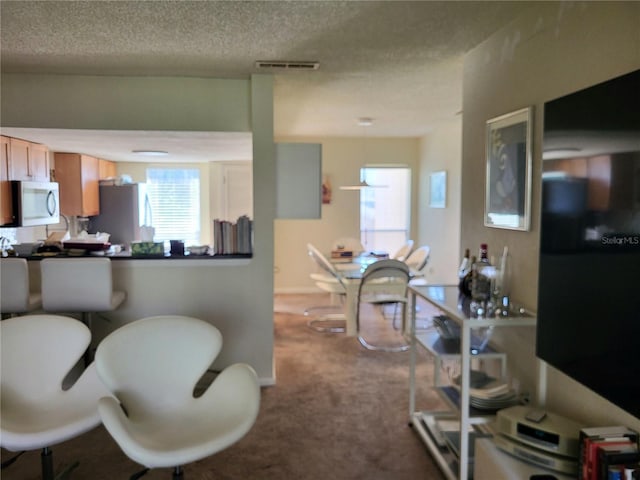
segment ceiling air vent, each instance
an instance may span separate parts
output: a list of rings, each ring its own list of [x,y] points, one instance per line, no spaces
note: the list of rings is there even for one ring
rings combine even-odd
[[[319,62],[307,61],[255,61],[256,68],[261,69],[293,70],[317,70],[319,67]]]

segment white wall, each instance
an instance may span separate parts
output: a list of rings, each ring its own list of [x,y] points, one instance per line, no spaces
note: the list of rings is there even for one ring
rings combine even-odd
[[[512,295],[531,309],[536,308],[539,246],[539,217],[543,106],[546,101],[636,69],[640,67],[640,2],[540,2],[525,16],[497,33],[466,55],[464,66],[463,93],[463,111],[462,217],[461,232],[462,243],[475,248],[482,242],[487,242],[491,252],[499,251],[507,244],[513,254],[515,278],[512,288]],[[525,107],[534,106],[533,139],[533,176],[531,230],[526,233],[484,227],[485,120]],[[640,421],[553,369],[549,366],[548,409],[593,425],[620,423],[640,430]],[[515,332],[505,330],[494,336],[497,343],[508,352],[511,372],[531,388],[535,382],[535,331],[531,328]]]
[[[322,205],[321,219],[313,220],[289,220],[279,219],[275,221],[274,275],[276,292],[285,293],[318,291],[309,277],[313,265],[307,255],[306,244],[311,242],[322,251],[329,251],[335,239],[342,237],[352,237],[359,238],[359,191],[340,191],[339,185],[353,184],[359,181],[360,168],[366,164],[401,164],[409,166],[412,170],[412,200],[413,206],[412,237],[415,238],[417,230],[417,215],[415,206],[417,199],[419,148],[418,139],[412,138],[278,138],[276,142],[291,142],[320,143],[322,147],[322,173],[329,176],[332,187],[332,203]]]
[[[457,284],[457,272],[461,257],[460,248],[460,210],[461,136],[462,120],[458,117],[447,123],[439,126],[436,130],[421,138],[420,142],[419,195],[417,205],[418,229],[417,242],[421,245],[430,245],[431,255],[424,277],[431,283],[448,284]],[[446,208],[429,208],[429,188],[430,174],[440,171],[447,171]]]
[[[36,127],[32,122],[37,118],[37,128],[101,129],[124,130],[233,131],[251,131],[250,111],[251,101],[249,80],[228,80],[207,78],[58,75],[14,74],[2,73],[1,125],[15,127]]]
[[[115,269],[115,284],[127,288],[128,298],[117,311],[107,316],[112,321],[99,324],[99,333],[149,314],[178,313],[199,317],[221,327],[225,340],[219,366],[239,361],[250,362],[265,384],[274,381],[273,341],[273,221],[275,214],[275,150],[273,140],[273,80],[271,76],[257,75],[248,80],[136,77],[116,77],[2,74],[2,126],[42,128],[73,128],[162,130],[175,131],[252,131],[254,177],[261,180],[254,183],[254,254],[252,260],[224,265],[216,260],[197,260],[198,266],[171,264],[174,260],[162,260],[160,265],[145,264],[140,260],[131,260],[130,269],[123,265]]]

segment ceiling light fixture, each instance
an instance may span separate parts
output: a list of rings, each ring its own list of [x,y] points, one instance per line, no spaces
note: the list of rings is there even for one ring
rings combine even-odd
[[[362,177],[359,182],[355,184],[349,185],[345,185],[338,187],[342,190],[361,190],[367,188],[376,188],[387,187],[385,186],[371,185]],[[369,127],[373,125],[373,118],[369,117],[361,117],[357,119],[357,124],[362,127]],[[363,159],[367,159],[365,145],[366,147],[366,137],[363,141]],[[362,174],[362,168],[361,170],[361,176]]]
[[[167,151],[155,150],[132,150],[132,153],[143,156],[150,156],[155,157],[162,156],[166,156],[169,154]]]

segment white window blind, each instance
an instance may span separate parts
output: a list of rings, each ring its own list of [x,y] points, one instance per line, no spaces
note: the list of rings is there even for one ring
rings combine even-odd
[[[200,220],[200,173],[198,169],[186,168],[147,168],[147,190],[152,210],[152,224],[155,229],[154,241],[177,240],[184,240],[186,245],[199,245],[201,229]]]
[[[411,184],[411,170],[406,167],[366,167],[361,169],[361,176],[369,184],[380,188],[363,188],[360,193],[360,217],[361,241],[367,251],[379,250],[394,253],[409,239],[411,208],[410,200]]]

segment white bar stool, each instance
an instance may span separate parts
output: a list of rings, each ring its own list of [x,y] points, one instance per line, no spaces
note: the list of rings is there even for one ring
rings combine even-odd
[[[107,258],[46,258],[40,262],[41,276],[42,302],[44,311],[62,313],[81,313],[83,322],[91,329],[91,314],[97,312],[106,312],[115,310],[122,304],[126,297],[126,292],[113,290],[111,260]]]
[[[28,263],[25,258],[11,257],[7,257],[0,260],[0,312],[3,316],[17,316],[18,314],[31,312],[38,309],[42,306],[41,294],[38,292],[31,292],[28,267]]]

